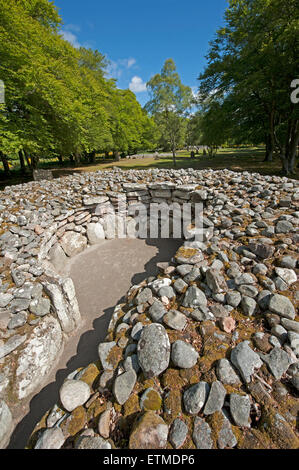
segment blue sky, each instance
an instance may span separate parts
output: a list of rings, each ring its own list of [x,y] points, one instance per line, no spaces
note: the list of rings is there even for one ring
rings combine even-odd
[[[117,79],[117,86],[124,89],[129,88],[136,93],[137,98],[143,106],[149,98],[144,85],[154,74],[159,73],[166,59],[171,58],[175,61],[182,82],[196,90],[198,85],[197,78],[206,65],[205,56],[209,48],[209,43],[214,37],[216,30],[223,25],[223,15],[227,5],[227,0],[116,0],[112,1],[94,0],[54,0],[64,23],[62,29],[65,38],[77,47],[82,46],[97,49],[108,57],[111,63],[109,69],[110,75]]]

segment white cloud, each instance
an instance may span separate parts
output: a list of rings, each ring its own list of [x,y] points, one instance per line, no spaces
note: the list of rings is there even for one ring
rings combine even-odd
[[[127,58],[118,60],[117,62],[120,66],[125,68],[128,69],[132,67],[132,66],[136,64],[136,59],[131,57],[132,58]]]
[[[143,92],[146,91],[146,84],[147,83],[143,82],[142,78],[138,77],[139,76],[134,76],[131,80],[130,85],[129,83],[129,88],[132,92],[137,93]]]
[[[62,30],[61,33],[64,39],[70,43],[76,48],[80,48],[81,46],[81,45],[78,40],[76,35],[70,31],[64,30]]]
[[[79,25],[73,24],[67,24],[65,25],[64,26],[64,30],[76,32],[77,33],[81,31],[81,29]]]
[[[133,58],[129,58],[128,60],[127,58],[127,68],[131,68],[134,64],[135,66],[136,61],[137,60]]]
[[[119,59],[115,61],[109,58],[107,54],[106,55],[106,56],[109,62],[109,64],[107,68],[107,73],[109,77],[119,79],[123,74],[125,72],[132,68],[136,63],[136,59],[132,57],[127,58],[123,59]]]

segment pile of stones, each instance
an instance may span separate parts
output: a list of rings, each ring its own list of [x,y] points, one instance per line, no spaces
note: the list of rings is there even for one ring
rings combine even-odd
[[[0,196],[1,221],[0,245],[0,361],[0,447],[13,428],[11,411],[17,401],[28,396],[48,373],[72,331],[80,325],[80,314],[73,284],[61,271],[66,260],[105,238],[112,238],[111,227],[112,215],[117,208],[120,221],[126,219],[126,236],[134,235],[134,219],[129,215],[132,206],[154,202],[204,202],[203,241],[194,241],[192,230],[185,234],[186,240],[170,262],[159,265],[160,275],[130,288],[124,304],[116,306],[105,342],[98,346],[99,361],[71,374],[61,388],[59,401],[37,425],[27,445],[33,448],[298,448],[296,426],[299,381],[298,262],[299,185],[297,181],[285,178],[212,170],[195,171],[191,170],[110,171],[71,176],[57,180],[30,183],[5,189]]]

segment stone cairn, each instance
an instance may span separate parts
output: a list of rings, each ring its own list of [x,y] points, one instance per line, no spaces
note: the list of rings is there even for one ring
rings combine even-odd
[[[286,178],[225,170],[155,170],[125,171],[114,170],[76,175],[54,180],[33,182],[5,188],[0,194],[0,446],[5,448],[13,428],[13,412],[20,401],[31,396],[53,368],[69,337],[80,325],[81,317],[72,280],[62,274],[67,259],[106,238],[111,238],[111,216],[120,198],[122,202],[120,220],[126,219],[127,237],[133,234],[133,218],[129,216],[130,207],[139,202],[146,204],[153,202],[204,202],[204,236],[201,242],[195,240],[191,229],[172,261],[159,265],[160,274],[130,288],[124,303],[115,307],[105,342],[98,345],[99,360],[69,375],[60,390],[60,400],[37,425],[28,443],[28,448],[155,448],[183,449],[230,448],[299,448],[296,422],[299,406],[298,396],[299,380],[298,263],[299,183]]]

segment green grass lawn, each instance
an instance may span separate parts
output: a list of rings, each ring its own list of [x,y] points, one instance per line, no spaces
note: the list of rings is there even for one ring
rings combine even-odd
[[[185,168],[204,169],[208,168],[217,169],[229,169],[235,171],[244,171],[257,172],[266,175],[282,175],[280,158],[274,158],[273,162],[263,162],[265,150],[261,147],[255,148],[233,149],[221,149],[215,157],[197,155],[195,159],[190,159],[190,153],[183,151],[177,153],[177,164],[176,168]],[[153,158],[146,157],[138,159],[124,159],[119,162],[113,161],[82,166],[71,169],[69,168],[61,169],[57,168],[53,172],[61,175],[68,171],[75,172],[92,171],[108,169],[116,166],[123,169],[172,168],[174,167],[172,157],[163,157],[157,160]],[[297,169],[295,178],[299,179],[299,169]]]
[[[253,147],[249,148],[234,148],[221,149],[215,157],[197,155],[195,159],[190,159],[190,154],[185,151],[181,151],[177,153],[177,164],[176,168],[184,168],[205,169],[209,168],[216,169],[229,169],[237,172],[242,171],[257,172],[264,175],[282,175],[281,164],[279,157],[275,157],[273,162],[263,162],[265,151],[263,147]],[[83,163],[78,166],[73,166],[65,161],[63,167],[59,166],[58,161],[41,161],[40,168],[47,169],[52,169],[54,177],[65,176],[74,173],[79,173],[89,171],[105,170],[116,166],[125,169],[174,168],[172,157],[162,157],[157,160],[151,157],[147,157],[135,159],[123,159],[118,162],[107,159],[103,162],[98,156],[96,164],[87,164]],[[17,167],[12,172],[12,177],[7,180],[0,181],[0,185],[2,188],[6,185],[11,184],[17,184],[31,179],[30,176],[22,177],[19,173]],[[293,178],[299,179],[299,169],[296,169],[296,174]]]

